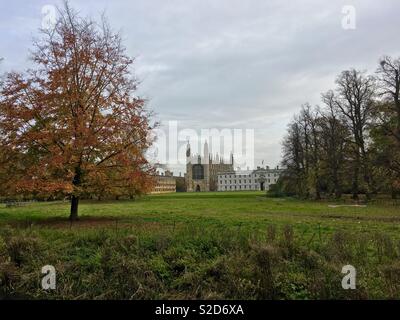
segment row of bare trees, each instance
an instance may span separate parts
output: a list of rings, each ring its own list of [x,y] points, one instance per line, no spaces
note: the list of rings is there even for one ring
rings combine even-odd
[[[376,71],[373,75],[353,69],[344,71],[336,78],[336,87],[322,94],[322,105],[313,107],[307,103],[302,106],[300,113],[296,115],[289,125],[288,130],[283,142],[283,165],[287,169],[280,182],[280,186],[285,193],[294,194],[302,197],[319,199],[324,196],[340,197],[345,193],[350,193],[355,200],[359,199],[360,194],[364,194],[367,200],[378,193],[391,193],[392,197],[396,197],[400,190],[400,60],[387,56],[382,58]]]

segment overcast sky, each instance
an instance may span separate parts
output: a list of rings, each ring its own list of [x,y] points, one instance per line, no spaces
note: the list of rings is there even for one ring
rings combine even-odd
[[[142,81],[140,93],[151,100],[149,105],[157,114],[157,119],[165,124],[170,120],[179,120],[179,128],[234,128],[255,130],[255,150],[257,163],[264,159],[266,164],[276,165],[280,162],[281,144],[287,124],[303,103],[320,104],[320,93],[333,87],[335,77],[340,71],[352,67],[373,72],[376,68],[378,58],[384,54],[399,56],[400,0],[321,1],[317,0],[256,0],[111,0],[70,0],[71,5],[85,15],[98,16],[104,9],[113,29],[121,31],[129,54],[137,58],[135,66],[136,74]],[[61,1],[41,0],[0,0],[0,56],[4,58],[0,71],[23,70],[28,64],[27,56],[32,37],[36,35],[42,20],[41,10],[44,5],[59,5]],[[356,8],[356,29],[342,29],[342,7],[350,4]]]

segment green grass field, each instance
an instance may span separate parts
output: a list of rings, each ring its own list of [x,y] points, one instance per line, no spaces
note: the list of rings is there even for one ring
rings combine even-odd
[[[58,202],[34,203],[12,208],[0,207],[0,295],[10,298],[86,299],[328,299],[400,298],[400,207],[388,202],[360,207],[345,206],[329,207],[335,203],[303,201],[286,198],[268,198],[258,192],[236,192],[232,193],[181,193],[148,196],[135,201],[82,201],[79,210],[81,220],[72,224],[68,221],[69,203]],[[57,271],[57,289],[52,291],[41,290],[41,268],[45,265],[54,265]],[[341,288],[342,266],[351,263],[357,270],[357,290],[345,290]]]

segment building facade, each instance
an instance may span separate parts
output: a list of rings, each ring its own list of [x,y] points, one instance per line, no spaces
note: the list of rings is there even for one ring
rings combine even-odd
[[[226,163],[224,159],[219,157],[218,155],[214,156],[209,153],[208,144],[209,143],[205,142],[203,156],[199,155],[191,155],[190,144],[187,145],[186,158],[186,173],[185,177],[186,187],[186,191],[189,192],[217,191],[217,178],[218,174],[226,172],[233,172],[233,156],[231,153],[231,158],[229,163]]]
[[[167,170],[165,173],[161,174],[157,174],[155,177],[155,183],[151,192],[152,194],[165,193],[171,193],[176,192],[176,177],[173,176],[173,173]]]
[[[283,170],[278,167],[274,169],[257,167],[257,170],[237,171],[225,172],[217,174],[217,191],[244,191],[269,190],[271,184],[275,184]]]

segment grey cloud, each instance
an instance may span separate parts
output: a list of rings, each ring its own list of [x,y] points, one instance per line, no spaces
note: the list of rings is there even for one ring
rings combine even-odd
[[[376,1],[372,0],[340,0],[332,1],[308,0],[301,1],[263,0],[240,1],[236,0],[160,0],[138,1],[74,0],[70,3],[84,14],[99,15],[104,9],[112,26],[122,32],[129,54],[136,57],[135,71],[141,80],[140,93],[149,99],[149,104],[156,112],[160,121],[178,120],[181,128],[254,128],[256,136],[256,159],[274,165],[278,164],[280,157],[280,143],[293,113],[305,102],[316,104],[320,102],[320,93],[333,87],[336,75],[345,68],[354,67],[374,71],[379,57],[384,54],[400,55],[397,39],[400,22],[398,15],[400,4],[397,0]],[[3,1],[0,5],[1,55],[5,55],[7,60],[1,69],[21,67],[26,63],[26,50],[29,46],[29,39],[40,25],[40,7],[52,1]],[[357,13],[357,29],[348,31],[341,29],[342,9],[343,5],[354,5]]]

